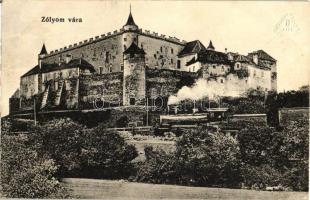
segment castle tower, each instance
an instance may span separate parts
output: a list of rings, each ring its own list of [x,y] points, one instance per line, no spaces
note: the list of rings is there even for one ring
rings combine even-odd
[[[42,62],[43,62],[42,60],[45,56],[47,53],[47,52],[44,42],[43,45],[39,54],[38,55],[38,65],[40,69],[40,72],[42,68]],[[42,76],[41,72],[38,75],[38,93],[41,93],[42,91]]]
[[[131,6],[129,16],[126,23],[123,27],[124,32],[122,36],[123,36],[123,48],[124,52],[133,42],[136,44],[138,44],[138,35],[139,27],[136,25],[132,16],[131,10]]]
[[[146,91],[145,93],[146,88],[145,67],[145,54],[144,50],[138,47],[133,41],[129,48],[126,49],[123,54],[124,71],[123,72],[123,106],[134,105],[144,105],[145,101]]]

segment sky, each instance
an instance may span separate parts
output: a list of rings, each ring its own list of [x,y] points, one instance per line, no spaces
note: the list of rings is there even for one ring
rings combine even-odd
[[[206,47],[211,39],[217,51],[222,51],[226,48],[230,51],[245,54],[257,50],[262,49],[277,60],[278,76],[278,91],[297,89],[302,85],[309,84],[310,47],[310,6],[309,2],[249,1],[239,1],[235,2],[223,1],[185,1],[111,1],[81,0],[77,1],[71,0],[12,0],[3,2],[2,9],[2,39],[1,106],[1,112],[3,116],[8,114],[8,104],[9,98],[19,86],[20,76],[29,70],[37,64],[37,56],[44,42],[48,51],[54,50],[99,35],[119,29],[125,24],[129,13],[129,8],[131,3],[133,17],[137,25],[144,30],[154,31],[169,36],[174,36],[183,40],[190,41],[199,39]],[[51,17],[61,17],[65,18],[72,17],[82,18],[83,23],[44,23],[40,21],[42,16]]]

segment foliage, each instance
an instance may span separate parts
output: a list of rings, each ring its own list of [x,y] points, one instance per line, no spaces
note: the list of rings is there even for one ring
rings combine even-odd
[[[268,127],[264,127],[252,126],[253,127],[248,127],[240,131],[237,137],[239,142],[240,148],[241,158],[244,163],[254,166],[259,166],[263,164],[269,164],[276,167],[284,166],[287,164],[288,160],[286,152],[282,148],[284,138],[283,137],[283,133],[279,132],[272,128]]]
[[[1,177],[2,190],[7,197],[20,198],[44,198],[48,197],[61,198],[67,198],[67,192],[55,178],[55,174],[58,168],[55,164],[53,160],[46,157],[40,157],[36,151],[29,146],[29,138],[25,135],[20,134],[15,136],[5,135],[2,136],[2,144]]]
[[[145,151],[146,161],[140,163],[138,169],[135,180],[138,181],[152,183],[177,183],[177,178],[176,174],[177,174],[176,164],[176,160],[174,154],[168,153],[160,149],[158,150],[154,150],[151,146],[147,146],[144,150]]]
[[[302,86],[299,90],[295,91],[294,90],[290,91],[285,91],[277,95],[277,102],[280,108],[281,107],[308,107],[309,105],[309,85],[304,85],[306,86]]]
[[[138,156],[136,149],[133,145],[128,145],[122,137],[115,131],[107,129],[102,125],[92,129],[84,132],[83,139],[83,147],[81,153],[81,159],[82,171],[85,176],[100,178],[117,178],[128,177],[132,168],[131,161]]]
[[[172,153],[168,153],[161,150],[154,151],[151,147],[145,148],[146,159],[138,170],[136,179],[139,181],[155,183],[168,183],[205,186],[210,185],[235,186],[240,181],[239,172],[239,153],[238,144],[236,140],[230,136],[226,136],[221,133],[211,133],[210,131],[203,129],[187,131],[177,142],[176,147],[176,152]]]
[[[182,171],[178,172],[182,175],[182,182],[190,183],[196,185],[215,185],[234,186],[240,181],[239,172],[239,153],[238,142],[233,137],[217,132],[212,132],[203,128],[199,129],[191,130],[181,137],[177,144],[176,156],[179,161],[179,169]]]
[[[39,153],[43,155],[47,155],[54,159],[57,165],[59,165],[59,175],[62,176],[68,175],[72,171],[80,168],[80,162],[79,157],[81,153],[82,141],[82,133],[84,127],[78,124],[67,118],[68,119],[63,119],[53,120],[43,125],[36,128],[33,134],[33,139],[37,149]]]
[[[241,167],[241,173],[243,181],[243,183],[247,186],[251,187],[255,185],[261,189],[263,189],[267,186],[276,186],[282,183],[282,175],[280,171],[273,167],[267,164],[265,164],[258,166],[254,166],[247,164],[246,164]]]

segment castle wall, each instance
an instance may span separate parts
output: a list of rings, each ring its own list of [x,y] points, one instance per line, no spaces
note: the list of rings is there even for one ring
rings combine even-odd
[[[123,60],[122,58],[123,48],[122,37],[121,33],[114,33],[113,35],[103,36],[101,38],[97,37],[95,39],[91,38],[82,42],[61,49],[55,53],[55,51],[43,58],[43,62],[48,63],[59,63],[59,59],[64,62],[66,55],[71,55],[73,59],[82,58],[94,66],[97,73],[106,73],[111,71],[116,72],[121,71],[121,65]]]
[[[38,94],[38,74],[34,74],[34,75],[27,76],[25,77],[21,77],[20,82],[20,93],[21,97],[28,99],[32,97],[33,95]]]
[[[159,104],[163,104],[163,106],[165,106],[167,102],[169,96],[172,95],[176,94],[181,87],[186,86],[191,86],[195,81],[197,77],[197,73],[195,73],[179,71],[164,69],[158,70],[160,69],[147,69],[146,72],[146,95],[148,99],[157,99]]]
[[[116,73],[89,75],[80,77],[79,82],[79,109],[99,109],[105,107],[122,105],[123,87],[123,72],[114,72]],[[103,102],[105,102],[104,104],[103,106]]]
[[[268,69],[262,69],[249,65],[248,68],[249,75],[248,82],[248,86],[249,88],[253,88],[255,89],[259,87],[263,89],[264,91],[268,91],[271,90],[271,71]]]
[[[146,53],[145,58],[146,65],[149,67],[154,68],[177,69],[177,56],[179,52],[183,49],[184,45],[167,41],[157,37],[151,37],[147,35],[141,34],[138,37],[138,46],[143,49]]]

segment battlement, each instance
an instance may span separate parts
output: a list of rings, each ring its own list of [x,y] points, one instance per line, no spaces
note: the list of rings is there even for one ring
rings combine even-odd
[[[67,51],[84,46],[88,44],[96,42],[110,38],[120,34],[125,30],[121,29],[119,30],[114,30],[113,32],[109,32],[104,34],[102,34],[99,36],[92,37],[88,39],[81,41],[77,43],[71,44],[68,46],[63,47],[55,50],[50,51],[45,57],[47,57],[58,54],[62,53],[66,51]]]
[[[144,34],[145,35],[160,39],[170,42],[178,43],[179,44],[183,44],[183,46],[186,42],[185,40],[181,40],[175,37],[167,36],[163,34],[159,34],[159,33],[153,31],[152,33],[150,30],[144,30],[140,29],[140,33]]]

